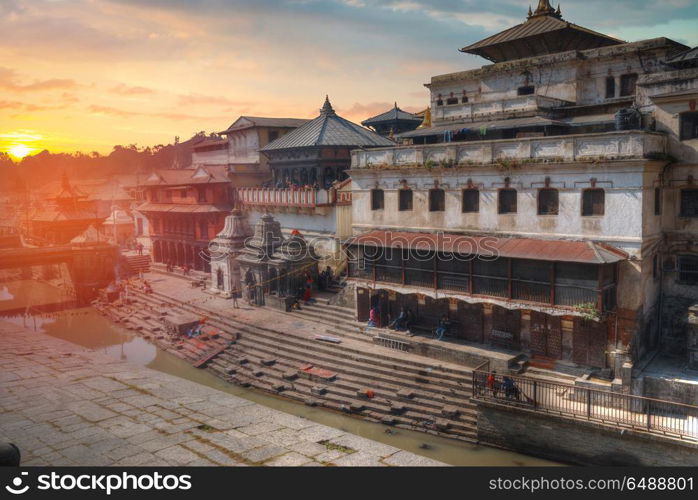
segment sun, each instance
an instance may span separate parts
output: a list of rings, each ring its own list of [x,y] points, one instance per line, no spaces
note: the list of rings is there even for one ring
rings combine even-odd
[[[23,144],[20,144],[13,146],[9,149],[9,153],[13,156],[18,159],[22,159],[23,158],[31,153],[31,148]]]

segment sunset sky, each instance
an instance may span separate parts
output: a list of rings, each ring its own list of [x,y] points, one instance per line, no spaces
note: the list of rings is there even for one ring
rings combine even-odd
[[[357,122],[392,106],[393,101],[412,111],[428,106],[428,94],[423,85],[432,75],[472,68],[488,63],[483,59],[459,53],[456,49],[523,21],[530,2],[523,0],[17,0],[0,0],[0,150],[21,153],[76,151],[108,153],[115,144],[153,145],[172,142],[177,135],[184,139],[201,130],[222,131],[241,114],[306,118],[315,116],[327,93],[340,114]],[[564,19],[630,41],[664,35],[691,46],[698,46],[698,3],[694,0],[560,0]]]

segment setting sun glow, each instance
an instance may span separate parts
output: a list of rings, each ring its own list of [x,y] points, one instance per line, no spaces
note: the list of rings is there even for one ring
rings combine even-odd
[[[31,148],[23,144],[20,144],[13,146],[9,149],[9,153],[14,157],[18,159],[21,159],[31,153]]]

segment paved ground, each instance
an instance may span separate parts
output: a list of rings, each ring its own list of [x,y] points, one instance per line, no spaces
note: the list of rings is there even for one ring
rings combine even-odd
[[[114,359],[107,356],[40,333],[36,333],[8,323],[0,323],[0,440],[14,442],[21,448],[25,465],[140,465],[155,466],[178,465],[360,466],[409,465],[431,466],[445,464],[269,408],[189,381]]]

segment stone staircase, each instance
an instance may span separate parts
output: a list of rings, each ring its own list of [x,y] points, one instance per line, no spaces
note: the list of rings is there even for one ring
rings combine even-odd
[[[135,291],[130,295],[138,304],[134,307],[102,307],[104,313],[151,340],[164,349],[193,364],[207,358],[203,366],[220,378],[244,386],[250,386],[314,405],[351,414],[373,421],[469,441],[476,441],[476,409],[470,402],[472,372],[464,368],[440,365],[424,360],[411,359],[397,352],[373,345],[369,348],[355,343],[329,344],[291,332],[282,332],[233,320],[190,304],[181,304],[156,292],[148,295]],[[208,318],[204,335],[195,339],[178,337],[174,339],[164,332],[161,313],[166,309],[173,314],[180,312],[194,313]],[[319,302],[304,309],[306,319],[314,321],[320,316],[328,324],[328,331],[340,335],[353,321],[345,308]],[[334,376],[323,378],[305,376],[303,366],[311,366],[329,371]],[[331,318],[326,311],[333,311]]]
[[[151,263],[151,259],[150,255],[123,255],[123,261],[125,265],[126,271],[130,276],[138,275],[140,272],[145,273],[150,272]]]

